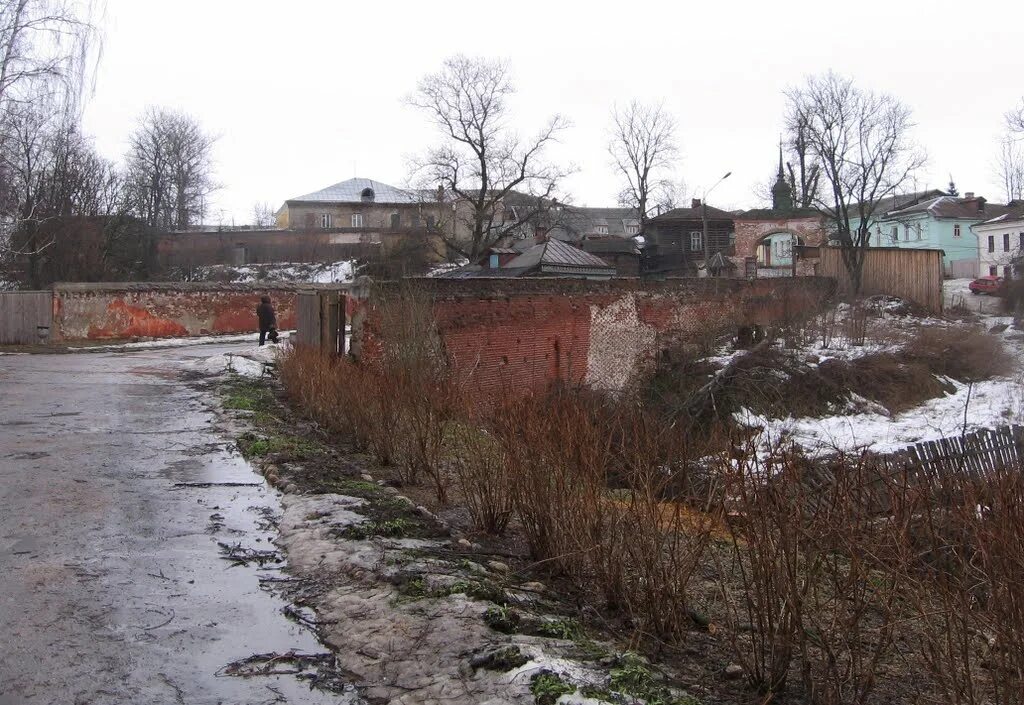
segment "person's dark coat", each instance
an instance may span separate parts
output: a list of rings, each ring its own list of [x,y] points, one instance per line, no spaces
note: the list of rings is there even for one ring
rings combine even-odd
[[[277,328],[276,314],[269,297],[264,296],[256,309],[256,313],[258,318],[259,328],[260,332],[266,332]]]

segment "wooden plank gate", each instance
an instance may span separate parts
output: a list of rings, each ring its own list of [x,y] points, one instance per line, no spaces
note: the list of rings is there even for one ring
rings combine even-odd
[[[51,291],[0,291],[0,344],[10,345],[17,344],[32,344],[48,342],[51,331],[53,311],[53,295]]]
[[[317,291],[299,292],[297,303],[297,327],[295,338],[296,344],[320,347],[323,351],[334,354],[345,354],[345,295],[337,291]]]

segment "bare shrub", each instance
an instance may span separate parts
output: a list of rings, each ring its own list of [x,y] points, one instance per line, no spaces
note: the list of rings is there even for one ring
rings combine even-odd
[[[465,424],[453,427],[451,446],[453,470],[474,525],[479,530],[492,535],[498,535],[504,533],[512,516],[513,506],[508,467],[504,452],[496,437],[480,426]]]
[[[935,684],[938,700],[953,705],[990,703],[1019,705],[1024,699],[1024,544],[1020,530],[1024,517],[1024,479],[1019,462],[988,471],[982,478],[957,466],[916,478],[914,515],[915,521],[907,552],[914,560],[907,568],[914,579],[910,591],[918,616],[922,642],[917,656]]]
[[[736,453],[741,459],[731,473],[728,494],[732,503],[729,524],[733,560],[723,573],[722,587],[730,629],[730,642],[752,685],[764,694],[776,694],[787,687],[793,661],[799,662],[805,695],[811,703],[870,703],[878,675],[895,648],[894,632],[901,619],[898,603],[902,581],[897,555],[899,517],[886,519],[883,509],[891,507],[891,485],[866,459],[841,459],[826,466],[815,466],[797,454],[779,451],[764,462],[747,450]]]
[[[629,522],[616,521],[605,528],[622,543],[606,553],[601,548],[591,553],[598,554],[600,574],[613,585],[621,585],[624,605],[637,629],[646,635],[670,642],[678,642],[692,625],[689,586],[693,575],[704,557],[713,532],[720,524],[721,504],[716,483],[695,483],[689,476],[692,447],[680,438],[676,429],[638,408],[626,407],[618,410],[622,436],[615,450],[615,472],[622,475],[629,492],[626,505]],[[607,559],[617,562],[609,566]]]
[[[352,443],[357,452],[367,447],[373,428],[372,406],[376,396],[379,381],[373,373],[349,361],[307,346],[292,346],[280,357],[279,366],[282,383],[288,395],[303,412],[326,428]]]
[[[378,432],[374,445],[382,462],[398,460],[402,482],[415,485],[424,474],[432,480],[439,503],[447,500],[448,478],[445,465],[447,433],[458,409],[459,387],[444,350],[437,330],[431,297],[410,283],[386,297],[380,297],[373,303],[379,317],[382,355],[380,365],[382,378],[387,382],[376,404],[380,417],[393,424],[387,437]]]
[[[940,397],[945,393],[954,391],[953,386],[937,379],[925,364],[918,362],[902,362],[890,353],[878,353],[857,358],[849,362],[836,359],[826,360],[819,365],[820,374],[839,388],[882,404],[892,414],[912,408],[929,399]]]
[[[934,326],[921,327],[905,346],[901,357],[906,361],[924,363],[933,374],[948,376],[963,382],[974,382],[1009,373],[1014,367],[1014,362],[998,338],[970,325],[940,327]]]

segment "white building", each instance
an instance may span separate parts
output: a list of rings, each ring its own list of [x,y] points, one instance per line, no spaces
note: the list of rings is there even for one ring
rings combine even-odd
[[[972,231],[977,235],[978,241],[979,276],[994,275],[1010,278],[1014,276],[1014,265],[1017,265],[1016,276],[1020,276],[1022,272],[1020,266],[1024,257],[1024,203],[1018,201],[1013,203],[1010,211],[997,217],[972,226]]]

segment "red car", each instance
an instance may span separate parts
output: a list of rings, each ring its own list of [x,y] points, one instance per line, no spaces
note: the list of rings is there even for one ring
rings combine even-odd
[[[1005,281],[1003,277],[992,275],[987,275],[978,278],[969,284],[970,291],[974,294],[979,294],[984,293],[997,296],[1002,294],[1005,285]]]

